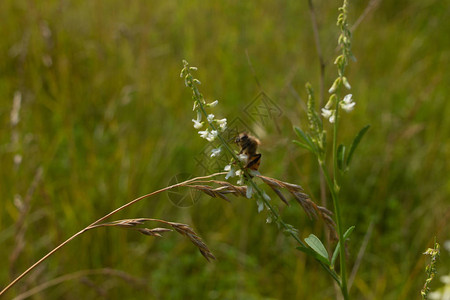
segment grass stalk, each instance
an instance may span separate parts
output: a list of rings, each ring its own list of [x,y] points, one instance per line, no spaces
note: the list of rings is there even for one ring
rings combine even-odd
[[[12,281],[3,289],[0,292],[0,296],[3,295],[19,281],[30,272],[39,265],[71,241],[82,234],[91,229],[92,229],[101,222],[122,210],[144,199],[174,188],[186,185],[195,181],[209,178],[217,176],[226,174],[226,172],[220,172],[209,175],[193,178],[180,183],[175,184],[142,196],[135,199],[127,203],[105,215],[73,235],[53,249],[48,253],[32,265]]]

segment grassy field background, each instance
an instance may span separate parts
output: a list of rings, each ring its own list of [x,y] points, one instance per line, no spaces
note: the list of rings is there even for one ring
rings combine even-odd
[[[192,97],[179,76],[184,58],[197,68],[202,91],[207,99],[220,101],[215,114],[244,123],[262,138],[262,174],[302,185],[315,201],[321,202],[318,167],[312,155],[292,144],[294,125],[305,126],[305,82],[310,81],[319,92],[319,65],[307,1],[67,1],[1,0],[0,5],[0,175],[0,261],[0,284],[2,288],[14,277],[75,232],[127,201],[168,185],[179,174],[203,175],[205,171],[198,163],[206,145],[192,127]],[[353,33],[353,52],[358,61],[350,65],[348,74],[357,108],[343,119],[340,138],[348,144],[361,126],[372,125],[358,151],[342,189],[342,207],[345,226],[357,225],[348,246],[350,270],[366,236],[368,241],[351,289],[353,299],[418,299],[425,279],[424,266],[429,262],[422,253],[433,244],[435,235],[439,243],[449,239],[450,197],[450,101],[450,39],[450,8],[444,1],[402,1],[383,1],[365,17]],[[230,203],[200,195],[194,206],[176,207],[165,194],[140,202],[113,218],[151,217],[190,224],[200,234],[219,260],[208,264],[194,246],[174,232],[165,234],[163,238],[151,238],[119,229],[100,229],[87,233],[71,243],[22,280],[6,297],[11,297],[60,276],[71,274],[75,277],[35,295],[35,299],[241,299],[335,299],[333,282],[315,261],[294,249],[296,245],[273,225],[267,224],[252,200],[235,199]],[[325,66],[327,88],[336,76],[334,62],[338,30],[335,24],[340,2],[315,1]],[[290,207],[279,206],[285,219],[299,229],[302,238],[312,233],[323,237],[322,222],[311,222],[294,202]],[[258,102],[263,91],[279,111],[274,119],[253,119],[249,112]],[[350,20],[355,21],[368,5],[368,1],[350,1]],[[443,250],[438,270],[441,276],[450,272],[449,253]],[[77,271],[110,268],[102,273],[78,277]],[[11,113],[17,111],[20,119],[16,126],[11,126]],[[14,109],[13,99],[21,96],[20,110]]]

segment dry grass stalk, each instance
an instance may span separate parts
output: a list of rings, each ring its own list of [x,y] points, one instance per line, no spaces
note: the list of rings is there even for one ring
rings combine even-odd
[[[161,237],[161,233],[167,232],[173,230],[166,228],[147,228],[137,227],[151,221],[158,222],[169,225],[176,231],[182,235],[187,237],[199,250],[202,255],[204,256],[207,261],[211,261],[211,259],[217,259],[212,253],[207,246],[202,240],[188,225],[180,223],[176,223],[158,219],[144,218],[139,218],[135,219],[127,219],[111,222],[99,224],[94,225],[87,228],[88,230],[100,227],[118,227],[135,230],[145,235],[152,236]]]
[[[336,225],[333,219],[332,220],[333,213],[324,207],[316,205],[309,197],[304,191],[302,187],[298,185],[281,181],[276,179],[265,176],[259,175],[254,175],[259,178],[271,188],[280,198],[283,202],[287,204],[287,201],[280,189],[287,189],[291,195],[295,196],[294,197],[301,206],[311,220],[319,216],[322,218],[329,231],[330,235],[333,239],[338,240],[336,229]]]
[[[208,185],[187,185],[187,187],[193,188],[203,192],[211,197],[216,198],[221,198],[229,202],[230,201],[227,195],[231,194],[237,197],[241,196],[246,198],[246,193],[247,189],[246,186],[237,186],[225,181],[210,180],[208,181],[199,181],[195,183],[213,183],[220,185],[220,187],[212,187]]]
[[[333,213],[326,208],[315,204],[304,191],[302,187],[298,185],[282,181],[269,177],[261,175],[255,175],[271,188],[286,205],[289,205],[288,201],[281,191],[281,189],[286,189],[297,201],[299,203],[310,219],[315,219],[319,216],[324,222],[328,229],[332,239],[337,240],[336,224],[332,218]],[[211,197],[216,198],[221,198],[229,202],[231,200],[226,196],[230,194],[237,197],[241,196],[246,198],[247,186],[237,186],[225,181],[211,180],[197,180],[192,184],[188,184],[184,186],[199,190]],[[214,187],[206,184],[212,184],[221,185],[218,187]],[[196,183],[205,183],[201,185]]]
[[[82,234],[98,225],[106,219],[132,205],[142,200],[172,189],[183,186],[187,186],[192,183],[197,182],[202,182],[206,179],[221,175],[227,174],[227,172],[221,172],[194,178],[163,188],[130,201],[120,207],[115,209],[73,235],[53,249],[32,265],[13,280],[4,288],[0,292],[0,296],[4,295],[5,293],[30,272],[35,269],[47,259],[71,241]],[[174,223],[158,220],[171,226],[180,233],[188,237],[200,250],[207,260],[215,257],[212,254],[201,240],[192,230],[188,230],[189,226],[182,224]],[[143,230],[147,233],[154,234],[161,234],[160,230],[147,232],[149,231]],[[140,231],[140,232],[145,234],[144,232]]]

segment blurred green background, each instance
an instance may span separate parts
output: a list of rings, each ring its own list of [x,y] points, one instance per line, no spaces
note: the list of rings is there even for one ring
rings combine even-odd
[[[206,145],[192,127],[192,96],[179,77],[183,58],[200,69],[196,74],[206,99],[220,101],[214,112],[218,116],[243,122],[262,139],[262,174],[302,185],[315,201],[320,203],[320,185],[317,165],[312,155],[292,144],[294,124],[305,128],[305,82],[310,81],[319,92],[319,65],[307,1],[68,1],[1,0],[0,5],[0,160],[2,208],[0,212],[0,283],[2,287],[54,247],[91,222],[132,199],[168,185],[179,174],[203,175],[206,171],[198,164]],[[343,117],[340,139],[348,144],[361,126],[371,124],[342,187],[342,209],[345,226],[357,225],[348,246],[350,271],[356,260],[360,265],[351,289],[353,299],[419,299],[428,260],[422,253],[433,244],[435,235],[440,243],[449,240],[450,195],[450,123],[449,86],[450,46],[450,7],[445,1],[379,1],[354,31],[353,52],[358,60],[347,69],[357,109]],[[35,294],[34,299],[296,299],[336,299],[332,279],[311,259],[296,250],[294,242],[265,220],[253,201],[237,198],[230,203],[200,195],[194,206],[176,207],[164,193],[134,205],[112,219],[150,217],[191,224],[219,259],[209,264],[187,240],[175,233],[166,233],[163,238],[153,238],[118,229],[96,229],[76,239],[22,280],[6,297],[10,297],[69,273],[75,278]],[[334,64],[338,32],[335,22],[340,1],[315,1],[328,88],[336,76]],[[287,208],[278,203],[285,220],[299,229],[302,239],[312,233],[324,237],[323,222],[311,222],[294,201]],[[275,118],[256,119],[248,112],[260,102],[262,91],[278,111]],[[355,22],[370,2],[350,1],[350,21]],[[78,276],[73,272],[109,268],[127,273],[117,277],[111,270],[100,275]],[[450,273],[449,253],[444,250],[438,268],[440,275]],[[366,237],[367,245],[360,260],[356,258]],[[436,279],[433,288],[440,286]]]

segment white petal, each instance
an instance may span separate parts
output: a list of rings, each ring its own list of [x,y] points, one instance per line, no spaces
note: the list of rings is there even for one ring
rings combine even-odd
[[[198,133],[199,133],[201,138],[207,138],[209,135],[209,131],[207,130],[203,131],[199,131]]]
[[[264,203],[261,201],[257,201],[258,208],[258,212],[259,214],[262,210],[263,212],[264,207]]]
[[[335,121],[335,114],[333,114],[329,119],[329,121],[330,123],[334,123]]]
[[[194,128],[196,129],[200,129],[203,125],[203,123],[202,122],[198,122],[197,120],[192,119],[192,120],[194,123]]]
[[[321,113],[324,118],[328,118],[332,116],[333,111],[325,108],[322,108],[322,113]]]
[[[235,175],[234,171],[232,170],[230,170],[225,177],[226,180],[231,177],[234,177]]]
[[[241,162],[247,162],[248,158],[249,157],[245,154],[240,154],[238,157]]]
[[[348,81],[346,77],[343,78],[343,83],[346,88],[350,90],[351,88],[351,86]]]
[[[222,124],[226,124],[227,123],[227,119],[225,118],[221,119],[216,120],[217,124],[222,125]]]
[[[219,155],[221,152],[221,148],[216,148],[218,149],[214,149],[211,151],[211,155],[209,156],[214,157],[220,156]]]
[[[353,110],[356,103],[354,102],[350,102],[352,103],[344,104],[346,103],[341,103],[341,105],[342,109],[346,111],[347,112],[351,112]]]
[[[351,102],[352,102],[352,94],[348,94],[344,97],[343,102],[347,104]]]
[[[246,197],[249,199],[252,197],[253,191],[253,187],[251,185],[247,185]]]

